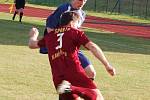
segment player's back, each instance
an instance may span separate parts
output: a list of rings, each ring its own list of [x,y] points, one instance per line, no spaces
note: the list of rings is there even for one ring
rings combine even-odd
[[[69,27],[61,27],[63,28],[58,28],[54,31],[46,35],[46,43],[49,53],[48,52],[50,62],[51,64],[53,74],[58,74],[69,72],[83,71],[83,69],[82,69],[78,58],[77,53],[81,44],[82,44],[82,40],[80,40],[80,36],[82,35],[82,32],[76,29]]]
[[[96,88],[95,84],[87,77],[84,70],[81,66],[78,56],[78,52],[80,45],[85,45],[89,40],[84,34],[82,31],[69,27],[65,27],[61,28],[55,29],[55,32],[48,33],[45,38],[46,45],[48,49],[48,53],[51,66],[53,76],[53,80],[56,87],[62,80],[66,80],[70,82],[71,82],[72,85],[85,87],[86,88]]]
[[[16,4],[25,4],[25,0],[16,0]]]

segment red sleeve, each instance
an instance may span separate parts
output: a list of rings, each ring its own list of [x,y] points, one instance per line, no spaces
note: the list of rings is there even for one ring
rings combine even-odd
[[[38,46],[41,47],[46,47],[45,42],[45,38],[43,38],[38,41]]]
[[[89,42],[90,42],[89,38],[83,33],[85,32],[79,31],[78,30],[77,39],[78,45],[83,45],[84,46]]]

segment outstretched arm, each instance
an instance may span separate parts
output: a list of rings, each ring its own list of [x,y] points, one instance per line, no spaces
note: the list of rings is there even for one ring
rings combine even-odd
[[[101,48],[94,43],[93,42],[89,42],[84,46],[87,47],[94,55],[94,56],[98,58],[98,60],[100,60],[102,62],[106,69],[109,74],[113,76],[116,74],[115,70],[109,63],[101,49]]]
[[[38,29],[36,28],[32,28],[29,33],[29,43],[28,44],[29,48],[34,49],[39,48],[38,44],[38,40],[37,40],[39,33]]]

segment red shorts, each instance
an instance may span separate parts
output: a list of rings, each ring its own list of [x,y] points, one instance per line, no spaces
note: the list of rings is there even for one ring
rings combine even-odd
[[[55,87],[56,87],[64,80],[68,81],[72,84],[70,85],[81,87],[92,89],[96,89],[97,88],[95,83],[90,79],[89,79],[85,73],[86,72],[71,72],[73,73],[69,72],[71,73],[66,73],[60,76],[55,77],[54,75],[53,79]]]
[[[64,94],[60,94],[59,96],[59,100],[76,100],[79,96],[75,94],[70,93],[66,93]]]

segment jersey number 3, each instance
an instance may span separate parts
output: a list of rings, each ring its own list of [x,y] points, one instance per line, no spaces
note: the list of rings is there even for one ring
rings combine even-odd
[[[57,34],[58,39],[57,40],[59,43],[59,45],[55,48],[56,50],[62,48],[62,38],[64,34],[65,33],[61,33]]]

